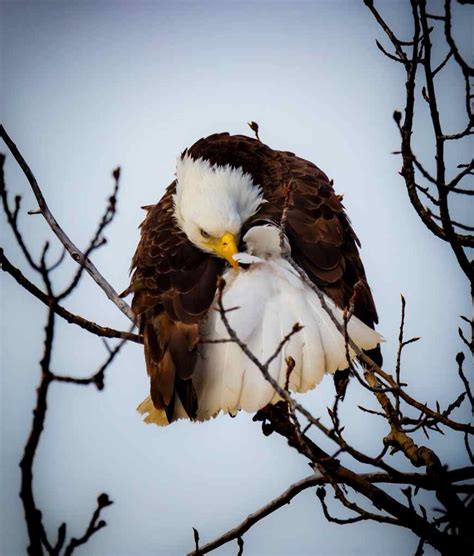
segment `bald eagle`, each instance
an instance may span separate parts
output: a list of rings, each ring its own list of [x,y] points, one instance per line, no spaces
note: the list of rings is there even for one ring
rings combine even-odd
[[[222,413],[234,414],[240,410],[254,412],[280,399],[263,375],[234,342],[214,342],[229,337],[216,307],[217,283],[220,276],[225,280],[222,301],[233,329],[259,360],[265,361],[297,322],[302,330],[294,335],[270,365],[269,371],[283,388],[287,379],[287,359],[290,355],[296,363],[289,377],[289,390],[305,392],[315,387],[326,373],[347,373],[347,357],[344,340],[323,308],[317,295],[288,261],[288,254],[324,294],[326,301],[340,320],[357,283],[361,284],[348,330],[352,340],[379,362],[381,337],[374,329],[377,313],[358,250],[359,243],[330,180],[317,166],[288,152],[274,150],[260,141],[246,136],[220,133],[199,140],[178,158],[175,178],[158,204],[146,207],[148,212],[141,226],[141,237],[133,259],[131,284],[126,293],[134,293],[132,307],[143,335],[146,366],[150,381],[150,395],[137,407],[148,422],[164,425],[181,418],[203,421]],[[279,232],[285,200],[288,199],[283,241]]]

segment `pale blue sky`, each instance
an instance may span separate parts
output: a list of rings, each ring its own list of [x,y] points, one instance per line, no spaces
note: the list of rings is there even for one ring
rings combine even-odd
[[[389,153],[398,149],[398,134],[391,118],[394,109],[403,107],[403,68],[385,59],[374,45],[381,32],[361,1],[300,2],[2,2],[1,119],[33,169],[56,216],[79,246],[87,242],[111,190],[110,171],[120,163],[123,177],[117,218],[108,233],[109,245],[94,256],[95,263],[119,291],[125,287],[143,213],[138,207],[157,201],[173,176],[176,156],[198,138],[220,130],[248,134],[247,121],[253,119],[261,125],[261,138],[272,147],[292,151],[318,164],[335,182],[363,245],[362,255],[380,314],[380,329],[387,339],[384,349],[387,370],[393,368],[397,342],[401,291],[407,298],[407,334],[423,338],[407,352],[403,372],[422,400],[449,402],[460,389],[453,362],[460,345],[457,335],[458,315],[470,313],[468,287],[449,248],[423,228],[410,205],[399,172],[400,160]],[[49,532],[66,519],[72,533],[82,533],[99,493],[105,490],[115,502],[104,514],[108,524],[82,551],[91,555],[181,555],[193,548],[192,527],[198,527],[203,543],[241,521],[248,514],[310,472],[307,464],[278,437],[264,438],[248,414],[201,424],[178,423],[166,429],[145,426],[134,409],[148,389],[141,347],[130,344],[108,372],[104,392],[61,384],[52,386],[47,422],[35,467],[35,492]],[[22,555],[27,541],[20,500],[18,463],[29,427],[39,371],[45,308],[2,274],[1,471],[1,553],[10,556]],[[246,555],[260,555],[414,554],[416,539],[408,532],[387,526],[364,524],[343,527],[326,523],[313,492],[306,492],[245,536]],[[106,355],[101,341],[61,322],[52,366],[59,372],[81,376],[92,373]],[[372,404],[354,383],[342,409],[357,445],[378,453],[386,427],[356,410],[358,403]],[[125,319],[87,277],[67,307],[103,324],[125,328]],[[462,104],[458,109],[455,75],[450,71],[442,84],[449,131],[463,126]],[[324,415],[333,395],[332,381],[326,380],[316,391],[302,398],[315,415]],[[9,155],[5,172],[11,192],[24,194],[24,208],[35,207],[26,182]],[[40,216],[21,219],[29,244],[38,250],[50,233]],[[405,1],[381,2],[386,16],[401,31],[409,32],[409,14]],[[430,158],[432,147],[423,109],[419,108],[419,153]],[[460,462],[462,447],[456,439],[439,445],[448,462]],[[2,241],[13,260],[30,274],[2,223]],[[459,16],[455,28],[467,34],[471,20]],[[468,147],[451,158],[453,166],[468,159]],[[215,554],[236,554],[236,545],[228,545]],[[58,284],[65,283],[66,271],[58,271]],[[461,218],[470,210],[462,205]]]

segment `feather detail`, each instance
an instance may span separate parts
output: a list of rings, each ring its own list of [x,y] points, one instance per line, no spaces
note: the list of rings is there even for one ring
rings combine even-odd
[[[150,396],[149,396],[138,405],[137,410],[141,415],[145,415],[144,419],[145,423],[149,424],[153,423],[159,426],[165,426],[169,424],[169,422],[166,415],[166,411],[162,409],[156,409],[152,401]]]
[[[169,422],[167,415],[166,410],[162,409],[156,409],[150,396],[149,396],[138,405],[137,410],[140,414],[145,416],[144,422],[148,424],[155,424],[159,426],[167,426]],[[173,420],[182,419],[190,419],[182,404],[178,396],[174,405],[174,411]]]
[[[229,271],[224,275],[226,285],[222,297],[224,308],[238,308],[227,313],[230,324],[238,336],[261,361],[265,362],[275,351],[281,341],[297,321],[303,329],[293,336],[270,365],[269,371],[283,388],[286,381],[286,357],[291,356],[295,361],[295,366],[290,376],[289,389],[295,392],[306,392],[320,383],[324,375],[348,367],[344,339],[322,306],[318,297],[302,280],[287,261],[281,258],[264,260],[253,256],[253,262],[247,270]],[[197,420],[203,421],[215,416],[221,412],[235,414],[239,409],[254,413],[269,403],[274,403],[280,399],[260,371],[245,355],[236,343],[201,343],[192,381],[198,400]],[[375,348],[383,339],[380,334],[353,316],[347,325],[350,338],[364,350]],[[228,337],[216,305],[216,301],[201,326],[201,338],[214,342]],[[146,399],[138,408],[143,413],[149,413],[144,421],[162,424],[162,415]],[[339,322],[343,323],[343,312],[325,295],[325,301]],[[188,416],[176,406],[172,420]],[[351,359],[356,355],[350,348],[349,352]]]

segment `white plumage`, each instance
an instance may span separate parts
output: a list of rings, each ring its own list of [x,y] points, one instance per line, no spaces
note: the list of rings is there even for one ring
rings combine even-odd
[[[229,323],[239,337],[262,363],[272,355],[281,341],[292,329],[296,322],[303,328],[291,337],[269,367],[270,373],[280,386],[285,387],[287,367],[286,358],[290,355],[296,362],[290,376],[289,387],[291,391],[305,392],[315,387],[322,379],[324,374],[347,368],[346,349],[344,339],[321,304],[316,294],[282,255],[279,244],[278,230],[270,225],[250,229],[244,239],[249,250],[236,256],[240,262],[250,264],[249,269],[229,270],[223,275],[226,283],[222,298],[225,309],[239,307],[227,313]],[[240,410],[254,412],[280,399],[257,367],[250,361],[237,344],[229,343],[203,343],[200,347],[197,363],[192,378],[198,399],[198,420],[206,420],[222,412],[232,414]],[[383,339],[381,335],[353,316],[348,323],[348,335],[360,348],[367,350],[376,347]],[[214,340],[229,338],[215,302],[201,328],[202,340]],[[138,408],[141,413],[148,414],[144,420],[160,424],[168,424],[163,412],[155,409],[148,397]],[[339,322],[343,322],[342,311],[325,295],[325,301]],[[187,418],[186,414],[179,401],[175,408],[174,418]],[[354,352],[350,349],[350,357],[354,357]]]
[[[260,187],[255,186],[251,176],[237,168],[229,166],[213,166],[206,160],[200,159],[196,160],[188,156],[178,158],[176,175],[177,179],[176,193],[173,198],[175,218],[192,243],[204,251],[212,252],[207,242],[203,240],[199,230],[203,229],[212,236],[220,237],[226,232],[239,233],[243,223],[254,214],[265,201]]]

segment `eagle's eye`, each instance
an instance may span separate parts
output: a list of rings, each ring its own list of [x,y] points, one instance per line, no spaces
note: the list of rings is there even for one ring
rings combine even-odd
[[[205,231],[206,230],[200,229],[200,233],[202,237],[208,239],[210,238],[210,234]]]

